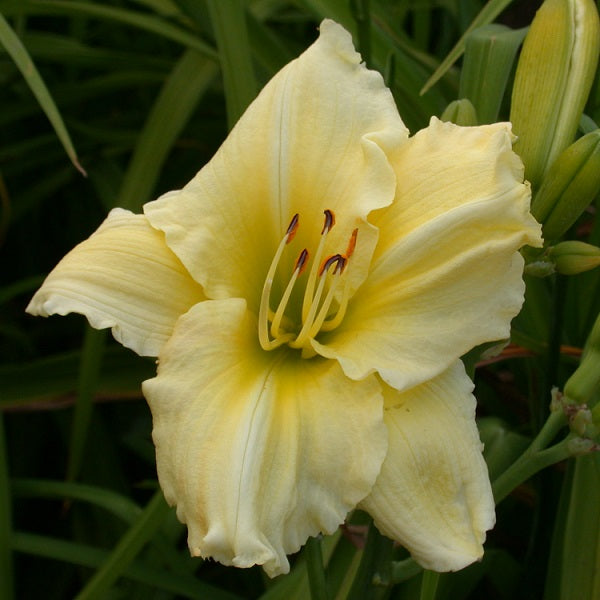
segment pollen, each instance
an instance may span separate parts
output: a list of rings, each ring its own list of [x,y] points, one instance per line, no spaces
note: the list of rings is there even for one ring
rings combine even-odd
[[[303,350],[303,354],[310,355],[310,340],[314,339],[321,331],[330,331],[341,323],[345,314],[350,293],[348,279],[345,270],[355,250],[358,230],[352,231],[345,254],[338,253],[323,257],[328,234],[335,225],[335,214],[327,208],[324,212],[324,221],[318,245],[312,257],[306,248],[300,252],[294,264],[293,271],[274,311],[271,307],[271,300],[273,285],[285,247],[292,242],[298,230],[300,222],[299,214],[294,215],[279,244],[267,273],[263,287],[259,312],[258,334],[261,346],[266,350],[272,350],[284,344]],[[310,262],[310,268],[304,288],[299,318],[290,314],[290,299],[299,279]]]

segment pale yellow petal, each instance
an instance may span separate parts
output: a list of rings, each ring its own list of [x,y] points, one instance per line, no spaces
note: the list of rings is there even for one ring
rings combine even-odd
[[[346,317],[339,330],[320,338],[316,350],[323,355],[339,359],[348,376],[359,378],[375,370],[393,387],[403,390],[437,375],[475,345],[509,337],[510,320],[518,313],[523,302],[524,286],[522,279],[523,260],[517,250],[525,244],[540,245],[540,227],[529,213],[530,188],[522,182],[522,165],[511,149],[509,126],[505,124],[473,128],[463,128],[434,120],[428,128],[420,132],[399,150],[394,159],[398,183],[397,197],[393,205],[372,215],[369,220],[379,227],[380,235],[368,279],[352,300]]]
[[[378,474],[387,448],[380,383],[374,377],[358,383],[347,379],[336,362],[318,358],[306,360],[287,348],[265,353],[258,344],[255,320],[241,299],[206,301],[192,308],[177,324],[174,334],[161,353],[157,377],[145,382],[142,388],[152,410],[159,479],[168,503],[177,506],[177,516],[188,525],[188,543],[192,553],[242,568],[261,563],[270,577],[289,570],[286,554],[297,551],[310,535],[334,530],[358,501],[368,494]]]
[[[64,315],[71,312],[84,314],[92,326],[98,329],[111,327],[114,336],[120,343],[142,355],[156,356],[172,332],[176,320],[194,304],[204,299],[201,287],[193,280],[178,259],[165,244],[164,235],[150,226],[146,218],[121,209],[114,209],[96,232],[66,255],[48,276],[27,307],[27,312],[35,315],[48,316],[54,314]]]
[[[371,493],[360,505],[370,513],[381,532],[405,546],[423,567],[436,571],[458,570],[481,558],[487,531],[495,524],[494,503],[486,466],[481,453],[482,448],[475,422],[475,400],[471,393],[472,385],[461,363],[459,362],[433,380],[402,393],[384,387],[385,403],[384,419],[388,429],[389,449],[380,474]]]
[[[344,253],[351,232],[372,209],[388,205],[393,200],[394,176],[384,152],[403,142],[408,134],[380,74],[366,69],[352,45],[350,35],[340,26],[330,21],[323,21],[319,38],[307,51],[277,74],[267,85],[239,121],[215,156],[182,191],[170,193],[145,206],[145,213],[153,225],[166,233],[167,242],[211,298],[244,297],[253,311],[257,309],[264,279],[276,249],[295,213],[300,213],[300,226],[293,247],[282,261],[291,275],[293,263],[303,248],[314,251],[323,225],[323,211],[328,208],[336,213],[337,225],[329,236],[327,254]],[[356,254],[353,271],[366,271],[372,248],[361,235],[362,252]]]

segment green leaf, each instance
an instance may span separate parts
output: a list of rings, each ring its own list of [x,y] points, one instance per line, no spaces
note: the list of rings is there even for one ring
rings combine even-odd
[[[84,15],[109,20],[128,25],[151,32],[198,51],[206,57],[214,60],[218,57],[214,49],[204,42],[196,35],[181,28],[160,17],[140,12],[92,2],[81,2],[69,0],[19,0],[18,2],[8,1],[0,3],[0,9],[4,14],[53,15]]]
[[[160,590],[172,593],[182,597],[200,600],[241,600],[238,596],[202,582],[192,577],[157,569],[152,565],[136,560],[123,569],[123,576]],[[87,545],[25,532],[14,532],[12,540],[12,548],[19,552],[61,561],[92,568],[96,568],[105,563],[110,554],[108,551]],[[105,598],[107,595],[100,595],[96,598]]]
[[[106,488],[79,483],[39,479],[13,479],[12,484],[12,492],[15,497],[35,497],[65,499],[85,501],[105,509],[131,525],[140,515],[143,510],[129,498]]]
[[[310,537],[307,541],[303,553],[306,560],[309,583],[311,600],[329,600],[330,596],[326,579],[325,571],[321,546],[321,539]]]
[[[244,3],[240,0],[230,0],[226,2],[219,0],[206,0],[219,51],[221,68],[223,76],[229,128],[231,129],[257,94],[257,86],[254,75],[245,16]]]
[[[42,109],[48,118],[72,163],[82,174],[86,174],[78,160],[77,155],[65,125],[52,97],[22,42],[10,26],[2,14],[0,14],[0,42],[5,48],[22,74],[30,89],[38,101]]]
[[[267,72],[268,76],[272,76],[296,57],[295,53],[267,26],[257,19],[256,16],[249,12],[245,15],[248,29],[248,36],[252,50],[259,65],[263,67]]]
[[[135,211],[140,211],[143,204],[150,200],[161,169],[174,143],[218,72],[218,67],[193,50],[187,50],[172,70],[151,110],[137,141],[135,149],[120,189],[119,195],[115,200],[115,205]]]
[[[0,365],[0,410],[5,410],[22,408],[44,410],[54,407],[72,403],[75,384],[77,380],[81,357],[80,352],[70,352],[36,360],[32,362]],[[130,351],[119,346],[113,346],[105,352],[95,394],[103,399],[114,398],[141,397],[140,381],[155,376],[155,367],[153,361],[139,357]]]
[[[82,591],[76,596],[77,600],[89,600],[102,597],[119,577],[123,574],[125,570],[149,540],[156,533],[170,510],[165,501],[162,493],[159,489],[147,505],[138,519],[121,539],[114,549]]]
[[[600,456],[596,454],[575,459],[574,471],[567,503],[562,507],[566,509],[563,535],[559,537],[561,546],[558,550],[561,558],[558,566],[560,582],[560,592],[559,596],[561,600],[595,600],[600,597],[600,572],[598,568],[600,561],[600,495]]]
[[[464,33],[456,44],[428,80],[419,93],[425,94],[433,85],[441,79],[464,52],[467,37],[472,31],[481,26],[489,24],[510,4],[512,0],[490,0],[482,9]]]
[[[526,28],[515,31],[500,25],[492,24],[476,29],[466,37],[465,54],[461,74],[459,94],[459,98],[468,98],[475,107],[479,125],[497,122],[502,101],[516,54],[527,32]]]
[[[498,477],[515,462],[518,458],[525,451],[531,440],[525,436],[513,431],[500,419],[496,417],[486,417],[478,420],[478,427],[481,439],[484,445],[484,456],[488,468],[490,479],[494,479]]]

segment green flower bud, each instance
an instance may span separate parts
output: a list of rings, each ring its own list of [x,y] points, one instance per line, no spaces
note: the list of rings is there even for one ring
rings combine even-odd
[[[575,437],[570,440],[567,444],[569,453],[572,456],[584,456],[588,454],[593,451],[597,450],[597,444],[593,440],[579,437]]]
[[[598,405],[592,410],[585,404],[577,404],[565,394],[562,394],[554,387],[551,393],[552,398],[550,408],[552,412],[558,411],[562,411],[567,418],[570,430],[580,438],[595,440],[599,439],[600,431],[599,426],[600,422],[598,409],[600,409],[600,405]]]
[[[510,120],[513,124],[513,129],[518,138],[514,148],[525,164],[525,175],[535,189],[540,183],[545,172],[558,156],[573,140],[594,78],[600,49],[600,25],[594,0],[545,0],[535,17],[525,40],[517,68],[513,90]]]
[[[564,396],[567,402],[578,404],[589,404],[595,391],[600,387],[600,314],[599,314],[587,340],[579,367],[576,370],[566,383],[564,389]]]
[[[546,240],[558,239],[575,221],[600,192],[600,129],[584,136],[565,150],[553,164],[534,198],[531,209],[534,216],[538,221],[543,223],[543,235]]]
[[[554,274],[557,271],[554,263],[546,257],[543,257],[539,260],[534,260],[526,264],[524,268],[524,274],[534,277],[540,278],[544,278]]]
[[[451,122],[457,125],[466,126],[474,126],[478,125],[476,111],[473,105],[467,98],[453,101],[446,107],[439,120],[446,122]]]
[[[594,268],[600,265],[600,248],[580,241],[566,241],[558,244],[550,249],[549,255],[554,263],[556,272],[567,275],[574,275]]]

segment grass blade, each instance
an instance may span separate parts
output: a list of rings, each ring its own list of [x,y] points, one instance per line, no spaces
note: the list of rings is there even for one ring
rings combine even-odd
[[[600,457],[596,454],[590,456],[576,458],[569,504],[565,524],[565,532],[562,547],[562,559],[560,567],[560,599],[565,600],[593,600],[600,597],[600,574],[598,567],[600,556],[600,515],[598,508],[600,501]]]
[[[245,18],[244,4],[239,0],[232,0],[225,2],[218,0],[206,0],[221,59],[229,128],[231,129],[257,94],[257,89],[248,38],[248,33]]]
[[[19,363],[0,365],[0,409],[5,411],[32,410],[49,410],[70,405],[74,402],[73,390],[81,361],[81,352],[64,353],[26,363]],[[112,346],[106,350],[97,386],[95,400],[141,398],[140,382],[155,375],[155,366],[151,360],[141,358],[130,351],[116,346]]]
[[[113,491],[102,487],[70,482],[38,479],[16,479],[11,482],[14,497],[38,497],[58,499],[67,499],[88,502],[106,510],[128,523],[133,523],[140,516],[142,509],[129,498]]]
[[[89,600],[103,597],[117,579],[123,574],[125,570],[159,528],[170,510],[165,501],[162,492],[158,490],[147,505],[138,519],[123,537],[99,569],[81,592],[77,595],[77,600]]]
[[[208,58],[215,60],[218,56],[213,48],[201,40],[198,36],[179,27],[160,17],[117,7],[107,6],[103,4],[60,0],[22,0],[16,3],[5,3],[1,5],[4,14],[13,13],[19,14],[84,15],[114,21],[154,33],[188,47],[195,49]]]
[[[159,174],[168,154],[181,131],[191,116],[199,101],[218,73],[218,66],[192,50],[187,50],[177,63],[165,83],[149,115],[137,141],[135,149],[120,189],[115,205],[135,211],[139,211],[144,203],[150,200]]]
[[[25,532],[15,532],[12,539],[12,548],[19,552],[61,561],[92,568],[97,568],[105,562],[110,553],[105,550],[87,545]],[[182,597],[200,600],[239,600],[239,597],[191,577],[178,574],[173,574],[163,570],[157,570],[154,566],[146,564],[140,561],[133,561],[123,572],[123,576],[160,590],[167,591]]]
[[[517,51],[525,36],[527,29],[513,30],[497,24],[493,24],[476,29],[466,39],[465,55],[460,83],[459,98],[468,98],[475,108],[478,119],[478,124],[487,124],[497,121],[500,108],[506,87]]]
[[[464,52],[467,37],[472,31],[481,26],[489,24],[510,4],[512,0],[490,0],[482,9],[449,53],[427,81],[420,92],[421,95],[425,94],[436,82],[440,80]]]
[[[30,89],[38,101],[42,109],[48,118],[72,163],[82,174],[86,174],[78,160],[77,155],[65,125],[51,95],[22,42],[10,26],[2,14],[0,14],[0,41],[22,74]]]

